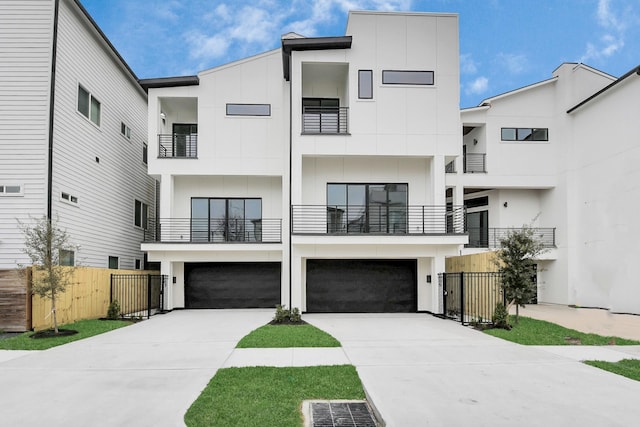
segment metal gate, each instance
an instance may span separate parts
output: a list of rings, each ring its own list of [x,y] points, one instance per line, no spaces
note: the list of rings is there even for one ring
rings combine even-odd
[[[460,322],[464,324],[475,323],[490,323],[497,303],[501,302],[506,305],[501,283],[501,274],[496,272],[460,272],[458,273],[439,273],[439,285],[442,292],[442,301],[441,314],[446,317]]]
[[[120,316],[124,318],[136,318],[149,317],[154,314],[164,311],[164,292],[168,276],[164,275],[136,274],[111,274],[110,299],[111,304],[116,300],[120,306]]]

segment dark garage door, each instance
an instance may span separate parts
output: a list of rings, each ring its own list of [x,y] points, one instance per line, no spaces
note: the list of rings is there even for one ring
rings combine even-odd
[[[185,308],[274,308],[280,301],[281,263],[185,263]]]
[[[417,264],[416,260],[349,260],[309,259],[307,263],[306,282],[307,312],[417,312],[417,287],[416,276]]]

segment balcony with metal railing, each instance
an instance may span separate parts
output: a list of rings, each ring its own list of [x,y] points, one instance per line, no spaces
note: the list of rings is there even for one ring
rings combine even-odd
[[[292,234],[297,235],[460,235],[464,234],[465,209],[461,206],[394,206],[390,205],[380,206],[338,205],[293,205],[292,210]]]
[[[466,153],[463,159],[463,163],[464,173],[486,173],[486,153]]]
[[[302,134],[318,135],[319,134],[340,134],[344,135],[349,133],[348,120],[348,107],[326,107],[304,106],[302,116]]]
[[[469,242],[465,247],[474,248],[501,248],[501,241],[509,235],[509,233],[515,230],[519,230],[519,228],[466,228],[469,235]],[[555,234],[556,228],[532,228],[534,238],[541,242],[544,248],[556,248]]]
[[[204,219],[182,218],[166,218],[158,220],[149,220],[147,228],[144,232],[144,243],[245,243],[249,244],[282,243],[282,219]]]
[[[171,134],[158,134],[158,158],[197,158],[198,151],[197,150],[197,134],[180,134],[175,133]]]

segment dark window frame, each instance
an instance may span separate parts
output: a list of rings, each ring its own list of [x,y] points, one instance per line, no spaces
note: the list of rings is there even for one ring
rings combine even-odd
[[[115,256],[108,256],[108,268],[111,269],[118,269],[120,268],[119,257]],[[112,265],[114,265],[113,262],[115,262],[115,267]]]
[[[75,251],[70,249],[60,249],[58,252],[58,265],[63,266],[75,266]]]
[[[148,221],[149,205],[135,198],[134,205],[134,226],[141,228],[145,230],[148,228]]]
[[[238,117],[236,116],[245,117],[271,117],[271,104],[263,104],[255,103],[257,104],[247,103],[227,103],[225,111],[227,116]],[[235,107],[241,108],[244,107],[266,107],[267,111],[266,113],[248,113],[234,112],[230,112],[230,107],[234,108]]]
[[[99,128],[101,125],[101,115],[102,105],[100,101],[85,87],[81,84],[78,85],[77,100],[77,111],[95,125]],[[94,112],[95,104],[97,104],[98,109],[97,116],[94,121]],[[86,108],[83,103],[81,110],[81,100],[86,100]]]
[[[211,242],[216,240],[213,235],[212,222],[221,220],[221,218],[212,218],[211,205],[212,200],[224,201],[225,208],[222,231],[224,234],[224,242],[232,242],[236,241],[249,242],[261,242],[261,237],[262,229],[256,229],[254,224],[254,239],[248,238],[243,234],[242,238],[238,238],[238,228],[230,229],[230,223],[232,218],[230,218],[230,201],[244,201],[243,216],[241,226],[243,233],[246,231],[246,221],[257,221],[261,223],[263,216],[263,201],[262,197],[191,197],[190,206],[191,235],[190,242]],[[194,217],[193,206],[193,200],[203,200],[207,201],[207,216],[206,221],[207,227],[207,235],[206,239],[196,237],[206,231],[200,228],[193,225],[202,225],[194,222],[204,218]],[[246,210],[246,203],[248,200],[255,201],[259,201],[259,218],[251,218],[247,219]],[[258,233],[259,237],[255,235]]]
[[[549,142],[549,128],[525,128],[505,127],[501,127],[501,141],[514,142]],[[515,136],[512,138],[505,138],[505,131],[513,131]],[[531,135],[531,138],[521,137],[520,134],[527,135],[526,131],[531,131],[527,134]],[[537,135],[540,135],[543,134],[545,138],[538,138]]]
[[[399,85],[422,86],[431,86],[435,85],[435,72],[431,70],[382,70],[382,84],[387,85]],[[405,81],[389,81],[392,75],[391,73],[396,73],[409,75],[413,74],[426,73],[430,78],[430,82],[424,83]]]

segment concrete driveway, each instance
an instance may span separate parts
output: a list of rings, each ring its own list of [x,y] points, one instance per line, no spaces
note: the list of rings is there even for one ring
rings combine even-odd
[[[305,320],[334,335],[342,344],[348,359],[356,366],[367,392],[389,427],[422,426],[611,426],[638,425],[640,418],[640,382],[635,381],[591,367],[575,360],[538,348],[523,346],[497,339],[448,320],[439,319],[427,314],[389,314],[321,315],[305,315]]]
[[[184,426],[183,416],[191,404],[232,352],[238,340],[252,330],[268,322],[273,316],[273,310],[226,310],[176,311],[118,330],[41,352],[18,353],[18,357],[0,363],[0,426],[132,426]]]

